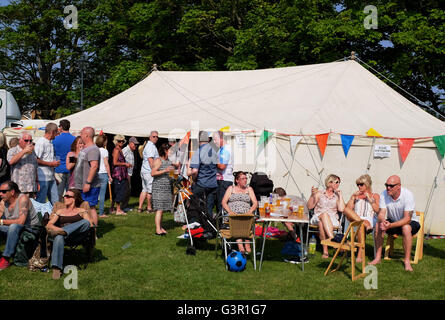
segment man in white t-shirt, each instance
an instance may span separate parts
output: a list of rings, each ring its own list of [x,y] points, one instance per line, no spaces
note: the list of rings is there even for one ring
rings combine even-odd
[[[146,199],[147,201],[147,212],[149,213],[153,211],[152,207],[151,198],[153,177],[151,175],[151,171],[154,164],[154,160],[159,157],[159,154],[155,144],[158,140],[158,132],[153,130],[150,134],[149,140],[146,145],[143,151],[143,159],[141,168],[142,190],[141,195],[140,193],[138,212],[142,212],[143,211],[142,207]]]
[[[40,182],[40,189],[37,194],[36,200],[41,203],[45,203],[47,196],[52,205],[59,200],[57,185],[54,172],[54,168],[60,166],[60,159],[56,161],[55,157],[54,148],[52,142],[58,133],[58,126],[54,123],[50,123],[46,125],[44,136],[37,141],[34,150],[37,157],[38,169],[37,169],[39,184]]]
[[[414,212],[415,208],[415,204],[414,197],[411,191],[401,186],[401,181],[400,177],[393,175],[387,179],[385,184],[386,190],[381,193],[380,198],[380,210],[378,216],[378,221],[375,230],[375,237],[376,255],[374,260],[368,264],[374,265],[381,262],[382,250],[385,232],[391,235],[396,234],[403,236],[403,247],[405,252],[404,263],[406,271],[413,271],[410,261],[411,257],[412,237],[419,231],[420,227],[417,216]]]
[[[230,146],[226,142],[222,131],[218,131],[213,134],[213,139],[215,144],[220,147],[218,154],[217,175],[217,201],[216,205],[218,214],[220,212],[222,207],[221,203],[226,191],[228,187],[233,185],[234,180],[233,171],[233,153]]]

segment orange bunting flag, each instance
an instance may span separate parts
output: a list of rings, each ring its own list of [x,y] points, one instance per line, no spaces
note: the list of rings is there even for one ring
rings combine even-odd
[[[414,142],[414,139],[410,138],[399,138],[398,141],[399,152],[403,163],[407,157]]]
[[[319,147],[320,152],[323,158],[327,144],[328,139],[329,135],[329,133],[325,133],[327,134],[323,134],[317,135],[315,136],[317,143]]]
[[[190,139],[191,131],[189,131],[181,140],[179,143],[179,147],[183,145],[184,144],[188,144]]]

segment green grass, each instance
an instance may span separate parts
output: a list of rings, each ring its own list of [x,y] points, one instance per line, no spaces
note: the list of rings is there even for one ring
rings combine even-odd
[[[445,299],[445,279],[444,275],[445,240],[427,240],[424,251],[424,259],[417,265],[413,265],[414,273],[404,272],[401,260],[385,261],[378,266],[378,290],[365,290],[363,279],[352,282],[350,278],[350,264],[348,260],[338,272],[325,276],[323,274],[329,262],[321,259],[320,247],[303,272],[300,266],[282,262],[281,249],[285,242],[276,239],[267,241],[265,257],[262,271],[254,271],[252,261],[248,261],[246,270],[239,273],[226,271],[221,252],[215,258],[214,239],[206,243],[197,251],[196,256],[185,255],[186,247],[190,242],[175,238],[184,232],[173,220],[173,215],[169,213],[164,215],[164,226],[169,233],[164,237],[155,236],[154,215],[143,214],[132,211],[126,216],[116,216],[100,220],[98,231],[99,236],[94,253],[94,261],[85,267],[82,263],[84,252],[82,248],[72,250],[66,249],[64,265],[74,264],[78,265],[78,290],[68,290],[64,288],[64,277],[57,281],[51,280],[51,273],[33,272],[14,266],[0,272],[0,299],[153,299],[169,300],[194,299],[202,300],[237,299],[277,299],[281,300],[302,299]],[[373,237],[368,237],[366,250],[368,262],[373,252],[371,242]],[[401,249],[400,239],[395,248]]]

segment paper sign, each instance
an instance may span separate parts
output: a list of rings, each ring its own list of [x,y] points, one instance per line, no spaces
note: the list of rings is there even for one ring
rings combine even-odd
[[[236,145],[240,148],[246,148],[246,138],[245,134],[239,134],[235,136]]]
[[[374,148],[374,158],[389,158],[391,155],[391,146],[387,145],[375,145]]]

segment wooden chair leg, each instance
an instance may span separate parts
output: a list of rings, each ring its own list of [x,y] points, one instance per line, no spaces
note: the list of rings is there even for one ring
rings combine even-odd
[[[393,253],[394,245],[394,240],[392,236],[388,235],[386,243],[384,256],[384,260],[391,260],[390,255],[394,254]]]

